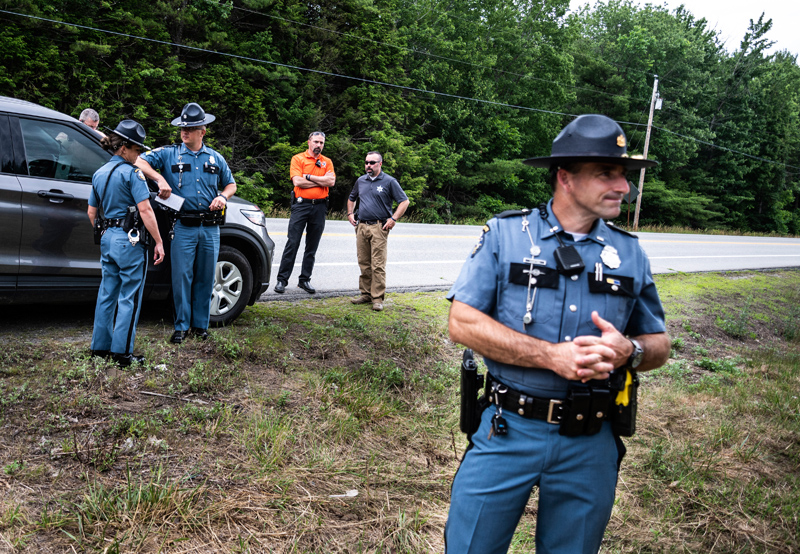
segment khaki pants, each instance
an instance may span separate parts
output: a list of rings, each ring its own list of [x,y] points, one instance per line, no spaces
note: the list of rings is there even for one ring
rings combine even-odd
[[[358,261],[361,273],[359,280],[359,289],[362,296],[370,296],[373,302],[383,302],[386,288],[386,274],[385,269],[387,257],[387,242],[389,231],[383,229],[380,223],[370,225],[359,223],[356,230]]]

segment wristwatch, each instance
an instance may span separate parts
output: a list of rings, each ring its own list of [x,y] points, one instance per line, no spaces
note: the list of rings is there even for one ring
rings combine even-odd
[[[644,351],[641,345],[637,340],[628,338],[632,344],[634,348],[625,366],[635,370],[641,363],[644,355]]]

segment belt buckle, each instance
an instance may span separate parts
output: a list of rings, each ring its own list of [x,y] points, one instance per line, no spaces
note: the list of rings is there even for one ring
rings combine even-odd
[[[546,422],[551,424],[560,425],[561,421],[552,419],[553,415],[554,407],[558,405],[559,406],[563,404],[563,400],[551,399],[550,400]]]

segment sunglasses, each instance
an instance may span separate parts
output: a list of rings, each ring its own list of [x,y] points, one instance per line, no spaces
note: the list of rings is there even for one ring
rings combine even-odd
[[[365,165],[373,165],[381,163],[380,161],[376,161],[366,160],[365,163]]]

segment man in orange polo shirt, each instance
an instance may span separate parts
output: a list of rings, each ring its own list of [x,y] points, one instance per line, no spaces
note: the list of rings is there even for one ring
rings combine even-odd
[[[295,155],[291,160],[290,178],[294,186],[292,198],[291,214],[287,234],[287,239],[274,289],[275,293],[284,293],[293,268],[303,232],[306,231],[305,250],[298,286],[310,294],[317,292],[310,283],[316,253],[325,225],[329,188],[335,185],[335,174],[332,161],[321,154],[325,143],[325,134],[317,130],[309,135],[307,151]]]

